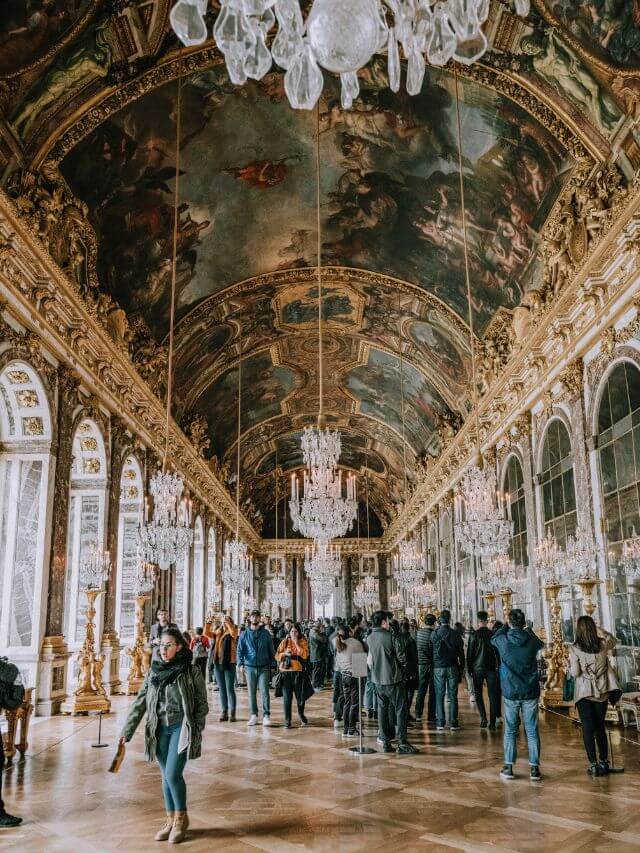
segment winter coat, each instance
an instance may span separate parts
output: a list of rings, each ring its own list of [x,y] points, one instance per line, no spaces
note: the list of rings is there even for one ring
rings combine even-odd
[[[430,668],[433,666],[433,649],[432,640],[435,629],[430,626],[420,628],[417,633],[416,641],[418,654],[418,665]]]
[[[463,638],[459,632],[446,624],[442,624],[438,629],[434,631],[432,638],[433,652],[433,669],[446,668],[457,666],[463,671],[465,665],[464,646]]]
[[[310,661],[313,663],[319,662],[325,660],[328,654],[328,647],[329,641],[327,635],[314,628],[310,631],[309,638]]]
[[[569,667],[571,675],[575,679],[574,698],[575,702],[585,699],[603,700],[608,698],[610,692],[620,688],[615,673],[609,663],[608,653],[618,644],[614,635],[604,632],[606,637],[601,640],[601,651],[597,653],[588,653],[581,650],[574,644],[569,647]]]
[[[379,627],[372,629],[367,639],[368,653],[368,659],[371,672],[371,681],[378,685],[389,685],[398,684],[403,681],[406,664],[406,657],[404,644],[400,644],[391,631],[383,628]]]
[[[481,627],[475,631],[469,636],[466,655],[467,659],[467,665],[469,673],[480,671],[495,672],[498,667],[498,660],[496,652],[491,643],[492,637],[492,632],[486,627]]]
[[[201,753],[202,732],[205,726],[208,709],[206,686],[200,668],[196,665],[192,665],[179,675],[174,682],[177,686],[182,700],[183,718],[180,745],[184,742],[188,745],[188,759],[198,759]],[[121,734],[129,742],[146,712],[147,717],[145,725],[145,756],[148,761],[153,761],[156,757],[159,703],[160,699],[160,687],[152,684],[150,671],[146,677],[129,712]]]
[[[540,687],[537,662],[537,653],[544,647],[544,643],[531,631],[519,628],[510,628],[504,626],[493,635],[491,642],[500,655],[500,683],[504,698],[510,700],[527,700],[539,698],[540,693]]]
[[[275,662],[274,644],[271,632],[261,625],[255,630],[248,628],[241,633],[237,646],[236,655],[238,667],[246,666],[254,668],[260,668],[271,667]]]

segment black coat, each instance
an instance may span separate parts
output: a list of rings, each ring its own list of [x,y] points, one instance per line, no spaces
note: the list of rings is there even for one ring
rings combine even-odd
[[[433,663],[434,669],[457,666],[463,671],[465,664],[464,646],[463,639],[459,632],[448,625],[442,624],[434,633],[432,638],[433,652]]]
[[[467,665],[469,673],[476,671],[483,671],[494,672],[497,670],[499,663],[495,648],[491,645],[492,633],[487,627],[481,627],[472,633],[469,638],[467,648]]]

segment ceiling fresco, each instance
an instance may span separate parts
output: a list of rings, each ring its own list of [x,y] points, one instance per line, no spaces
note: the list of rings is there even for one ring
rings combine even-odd
[[[382,67],[376,63],[362,79],[362,98],[344,113],[330,91],[321,105],[323,263],[382,272],[412,283],[439,298],[466,320],[468,311],[463,266],[462,216],[457,163],[453,77],[431,69],[419,97],[390,95]],[[277,74],[264,82],[234,89],[221,67],[191,76],[184,85],[178,295],[180,313],[238,281],[279,269],[316,264],[314,115],[289,109]],[[73,192],[86,202],[99,240],[98,272],[102,284],[128,311],[142,311],[159,339],[165,335],[170,277],[175,130],[175,83],[148,93],[104,123],[65,159],[61,169]],[[517,306],[534,253],[535,237],[558,192],[567,163],[559,143],[511,101],[466,79],[460,83],[463,149],[473,304],[480,332],[500,305]]]
[[[14,73],[42,58],[61,41],[95,4],[95,0],[3,0],[0,18],[0,75]]]
[[[640,7],[637,0],[589,0],[545,0],[547,7],[561,25],[584,46],[600,58],[627,67],[640,67]]]

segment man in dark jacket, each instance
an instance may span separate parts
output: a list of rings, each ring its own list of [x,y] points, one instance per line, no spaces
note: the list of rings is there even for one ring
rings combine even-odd
[[[10,814],[6,812],[3,799],[1,795],[3,770],[4,770],[5,759],[3,739],[0,732],[0,828],[9,828],[18,826],[22,823],[22,818]],[[0,658],[3,664],[0,668],[2,674],[7,673],[7,682],[0,678],[0,711],[4,709],[5,690],[9,690],[15,682],[17,668],[5,658]]]
[[[309,633],[309,645],[310,661],[312,669],[312,685],[317,690],[323,689],[326,676],[326,664],[328,653],[328,639],[325,632],[323,622],[319,620]]]
[[[497,684],[498,678],[498,660],[496,652],[491,642],[492,634],[488,627],[488,615],[484,610],[477,613],[478,623],[478,629],[470,634],[467,647],[467,668],[473,684],[473,690],[480,716],[480,728],[488,728],[493,731],[496,727],[496,720],[500,715]],[[489,722],[487,716],[483,693],[483,688],[486,681],[489,701]]]
[[[494,634],[491,641],[500,655],[500,682],[503,696],[505,724],[504,739],[504,766],[500,774],[503,779],[514,779],[513,766],[517,757],[517,736],[521,715],[527,738],[531,781],[540,781],[540,742],[538,724],[538,703],[540,692],[537,662],[537,654],[545,645],[532,631],[530,625],[525,628],[525,614],[519,609],[513,609],[509,615],[509,627],[504,626]]]
[[[249,628],[242,632],[237,645],[237,666],[246,673],[247,687],[250,710],[250,717],[248,725],[253,726],[258,724],[257,689],[260,688],[263,710],[263,726],[270,726],[270,699],[269,688],[271,667],[275,662],[275,655],[272,635],[261,622],[260,611],[254,610],[250,615],[250,621]]]
[[[440,625],[433,635],[432,639],[435,695],[436,699],[436,728],[439,732],[445,729],[445,691],[448,698],[450,731],[457,731],[459,727],[458,720],[458,685],[465,666],[463,639],[459,632],[450,627],[451,613],[447,610],[442,610],[439,619]]]
[[[416,716],[416,721],[421,722],[423,714],[425,701],[428,691],[427,718],[430,723],[436,723],[435,706],[435,696],[433,670],[433,653],[432,638],[435,630],[436,618],[433,614],[426,614],[417,633],[416,641],[418,653],[418,675],[419,679],[415,710]]]
[[[159,649],[161,633],[167,628],[177,628],[176,623],[169,621],[169,611],[165,609],[161,608],[157,610],[157,621],[151,627],[149,640],[152,647],[152,660],[160,660],[160,651]]]
[[[406,660],[403,643],[389,630],[388,615],[383,611],[377,611],[372,615],[373,628],[367,639],[368,661],[371,672],[371,680],[374,685],[378,701],[379,738],[382,742],[384,752],[392,752],[391,740],[393,723],[395,722],[398,743],[396,751],[402,754],[414,754],[419,751],[407,741],[407,701],[405,677]]]

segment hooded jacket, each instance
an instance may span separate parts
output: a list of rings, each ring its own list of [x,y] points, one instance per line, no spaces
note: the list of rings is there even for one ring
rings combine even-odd
[[[537,654],[545,645],[531,630],[504,626],[493,635],[491,642],[500,655],[500,680],[502,692],[505,699],[512,700],[526,700],[537,699],[540,694],[540,685],[538,675]]]
[[[432,634],[433,658],[433,669],[446,668],[457,666],[463,671],[465,665],[464,644],[461,634],[456,630],[447,624],[443,624]]]
[[[236,653],[238,666],[246,666],[254,668],[263,668],[270,667],[275,661],[274,645],[271,633],[261,624],[256,630],[249,628],[243,631],[238,641]]]

